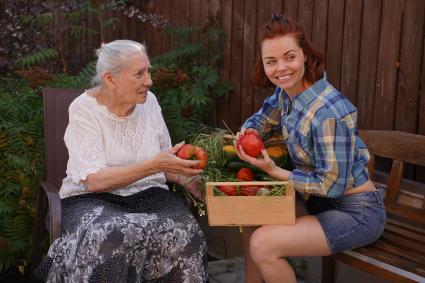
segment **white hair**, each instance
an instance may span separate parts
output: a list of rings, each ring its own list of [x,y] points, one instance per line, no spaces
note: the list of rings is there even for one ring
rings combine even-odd
[[[126,67],[130,63],[130,59],[134,54],[138,54],[142,53],[147,55],[145,46],[137,42],[130,40],[116,40],[102,45],[96,52],[98,58],[96,66],[96,73],[91,82],[93,86],[97,86],[103,84],[103,76],[105,72],[117,73]]]

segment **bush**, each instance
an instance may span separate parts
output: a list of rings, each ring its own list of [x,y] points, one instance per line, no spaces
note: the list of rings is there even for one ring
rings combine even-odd
[[[191,135],[198,133],[208,120],[208,116],[211,112],[214,100],[218,97],[227,94],[231,88],[229,82],[221,79],[218,70],[221,54],[221,38],[222,32],[219,27],[219,17],[210,15],[208,23],[202,27],[190,27],[184,28],[178,27],[168,27],[164,30],[177,42],[176,48],[157,57],[152,60],[153,68],[153,79],[154,83],[153,90],[157,96],[163,110],[163,114],[174,143],[184,140],[189,141]],[[200,33],[200,40],[193,40],[193,35]]]
[[[44,151],[42,109],[42,100],[40,96],[36,95],[34,90],[28,87],[24,80],[14,79],[2,79],[0,91],[0,244],[0,272],[16,264],[24,265],[30,254],[30,243],[32,239],[33,219],[35,212],[34,207],[37,187],[44,173]]]

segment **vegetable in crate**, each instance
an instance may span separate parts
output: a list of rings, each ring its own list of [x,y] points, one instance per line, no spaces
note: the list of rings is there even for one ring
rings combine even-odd
[[[284,165],[286,163],[288,154],[287,150],[283,148],[280,146],[271,146],[266,148],[268,154],[270,158],[274,161],[276,165],[280,167]]]
[[[254,179],[254,174],[252,170],[248,168],[242,168],[237,172],[236,177],[237,179],[243,181],[253,181]]]
[[[219,190],[226,195],[231,196],[236,196],[237,194],[237,187],[235,186],[227,185],[217,186],[218,190]]]

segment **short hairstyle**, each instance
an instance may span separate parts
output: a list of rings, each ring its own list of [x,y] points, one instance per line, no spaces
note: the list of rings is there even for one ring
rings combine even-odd
[[[270,20],[259,30],[258,39],[260,55],[254,67],[252,79],[253,83],[258,87],[270,88],[274,86],[265,73],[261,53],[262,44],[265,40],[288,35],[292,35],[303,52],[307,59],[305,63],[305,70],[304,79],[307,83],[312,84],[321,78],[324,72],[324,62],[322,53],[318,49],[314,48],[306,37],[304,30],[301,25],[300,25],[285,15],[274,14]]]
[[[105,72],[117,73],[126,67],[130,63],[130,59],[132,55],[142,53],[147,55],[145,46],[137,42],[130,40],[115,40],[103,45],[96,52],[98,59],[96,65],[96,73],[91,82],[93,86],[101,85],[103,81],[102,75],[103,76]]]

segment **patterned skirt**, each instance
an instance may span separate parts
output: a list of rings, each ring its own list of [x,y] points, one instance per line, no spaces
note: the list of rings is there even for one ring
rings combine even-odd
[[[176,194],[161,188],[151,188],[129,196],[121,196],[108,193],[90,193],[66,198],[62,200],[62,236],[54,241],[50,247],[48,254],[37,269],[37,277],[48,282],[183,282],[191,283],[200,282],[207,282],[206,242],[203,234],[184,200]]]

